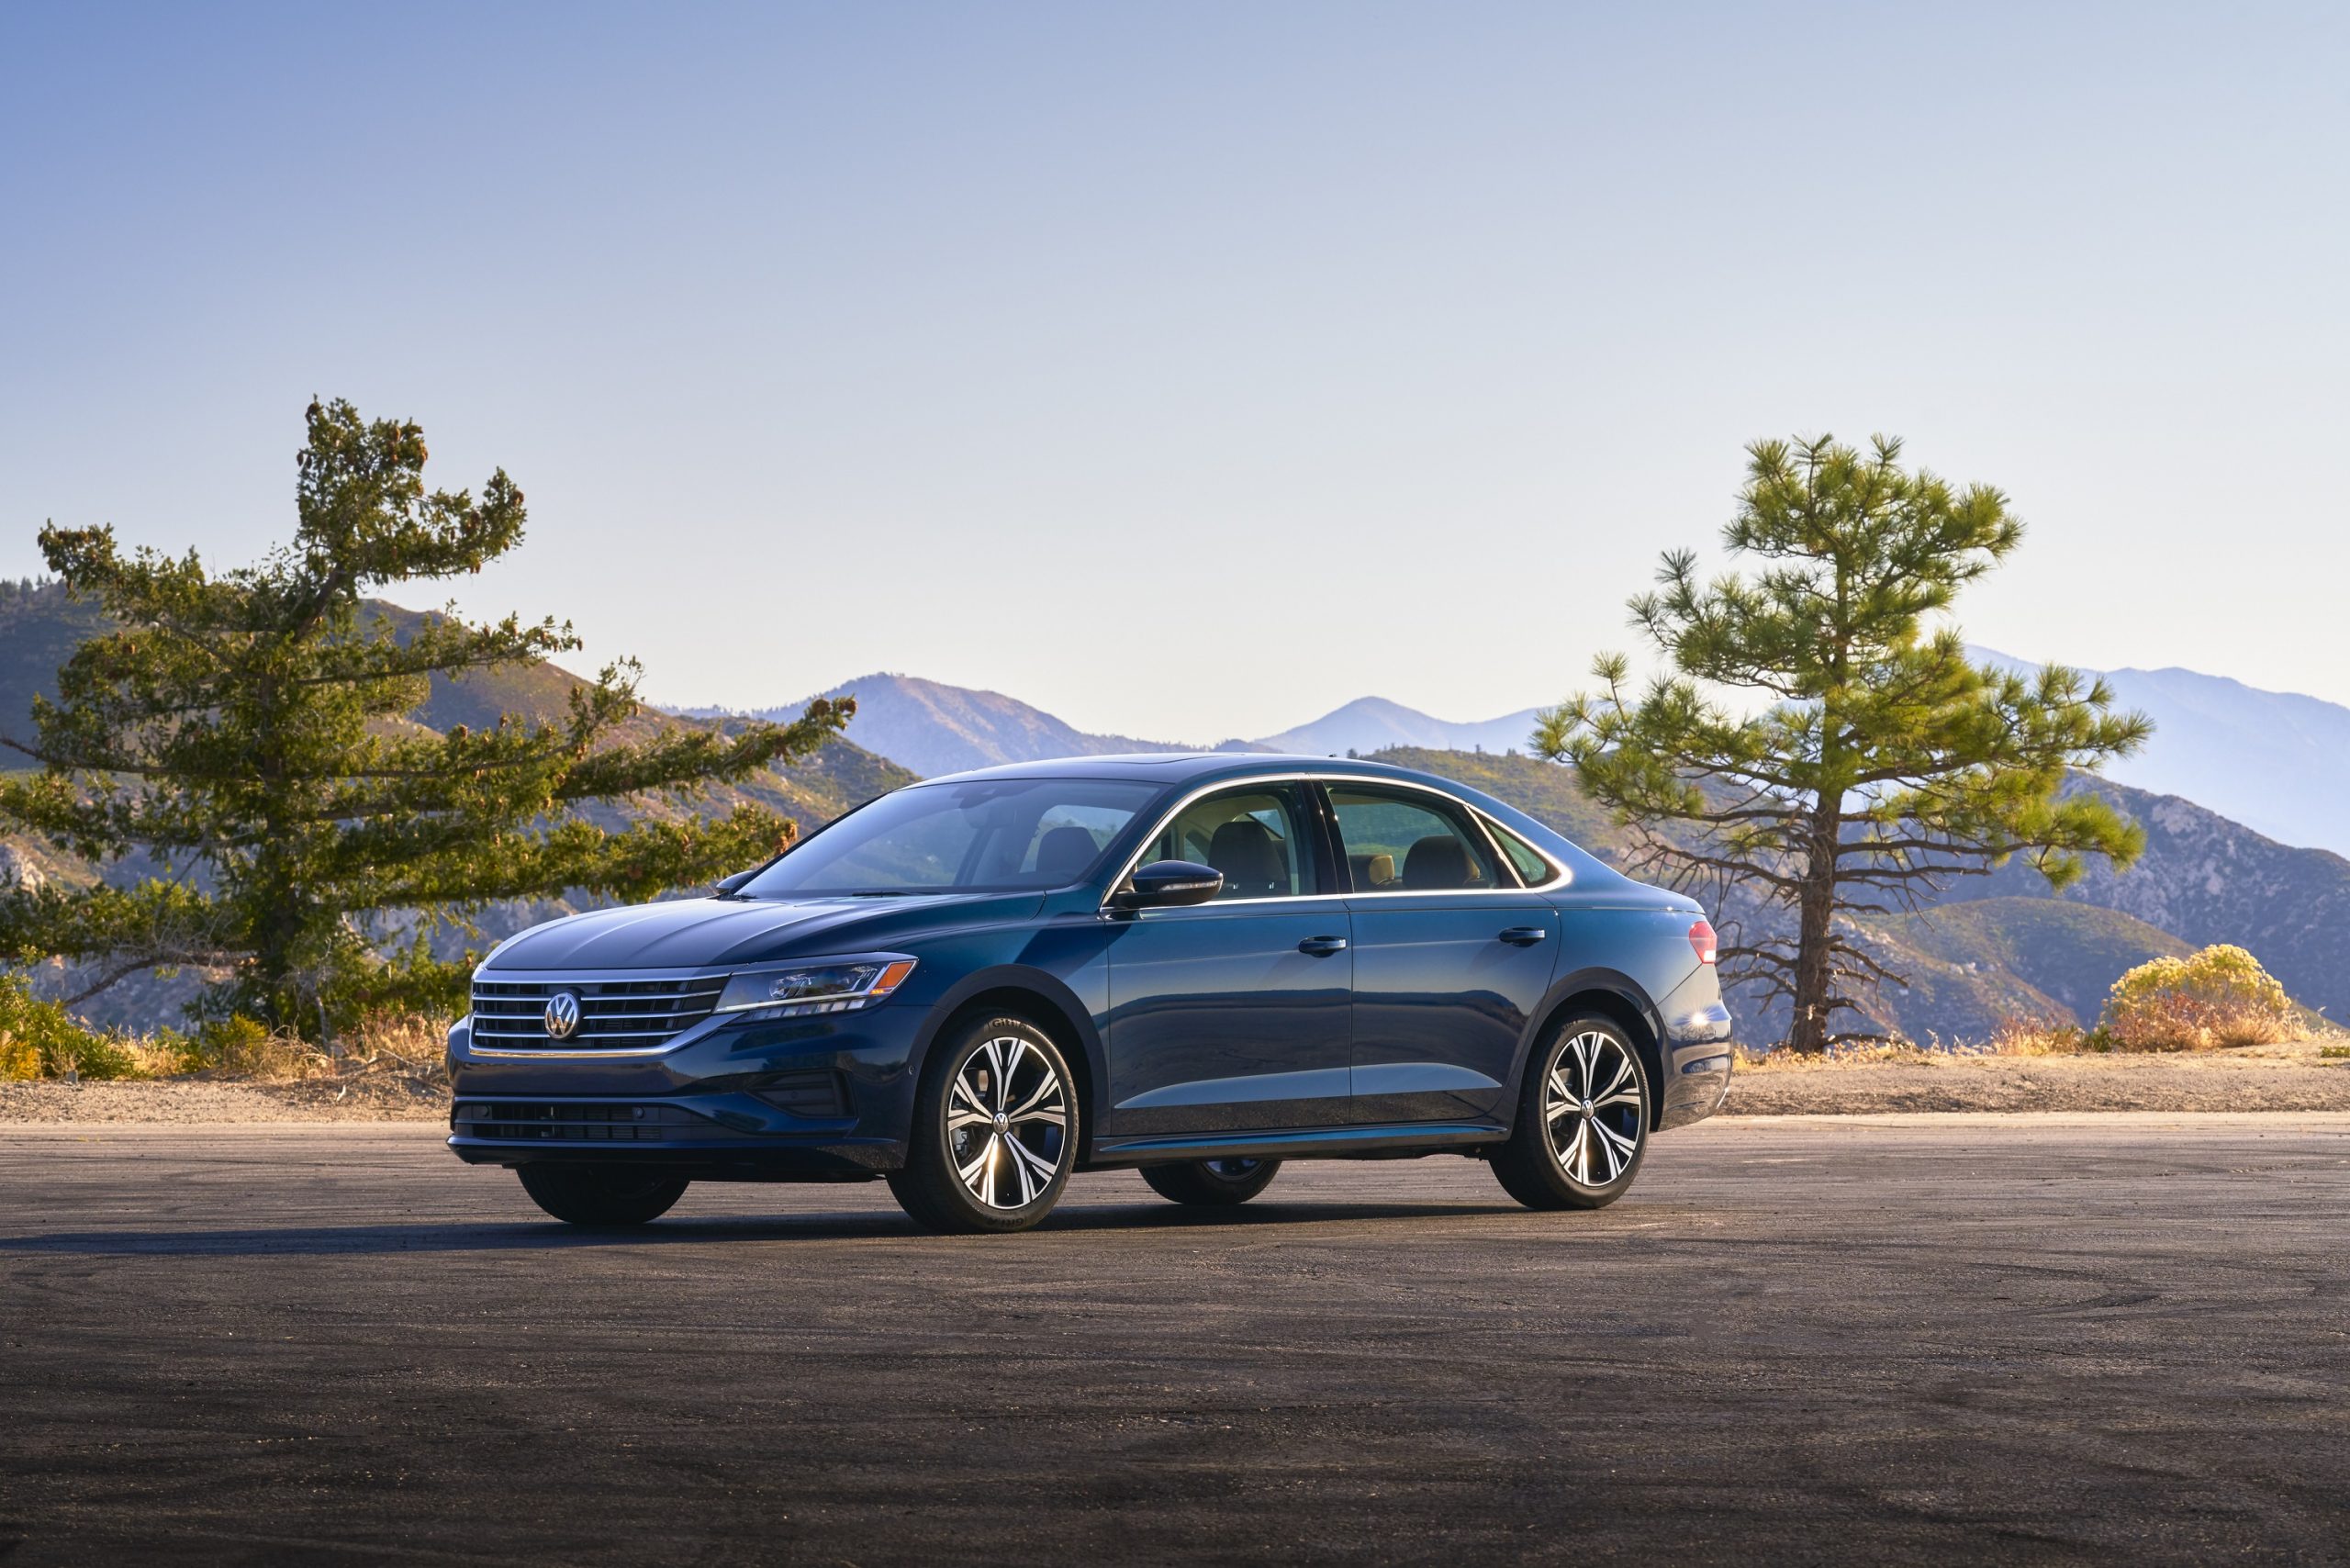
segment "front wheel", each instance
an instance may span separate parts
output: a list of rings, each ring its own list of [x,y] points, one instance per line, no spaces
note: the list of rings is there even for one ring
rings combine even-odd
[[[1079,1138],[1078,1109],[1068,1064],[1047,1033],[1024,1018],[999,1014],[951,1031],[935,1045],[917,1098],[906,1167],[888,1177],[893,1194],[911,1216],[928,1228],[947,1232],[999,1233],[1024,1230],[1039,1223],[1056,1204],[1071,1171]]]
[[[521,1165],[517,1172],[523,1189],[543,1212],[568,1224],[592,1228],[621,1228],[645,1225],[669,1210],[689,1186],[688,1178],[618,1164],[544,1163]]]
[[[1639,1053],[1621,1026],[1605,1017],[1586,1015],[1568,1020],[1549,1036],[1547,1047],[1528,1065],[1513,1136],[1493,1158],[1494,1171],[1506,1191],[1528,1207],[1543,1210],[1599,1208],[1614,1201],[1628,1189],[1645,1155],[1650,1122],[1650,1089]]]
[[[1139,1171],[1146,1182],[1162,1196],[1185,1205],[1215,1207],[1238,1205],[1259,1193],[1268,1186],[1282,1164],[1279,1159],[1222,1159],[1146,1166]]]

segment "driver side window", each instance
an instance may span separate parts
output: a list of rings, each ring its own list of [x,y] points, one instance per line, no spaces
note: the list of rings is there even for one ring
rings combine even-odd
[[[1302,791],[1296,786],[1261,786],[1211,795],[1182,809],[1142,854],[1141,863],[1165,859],[1184,860],[1210,866],[1225,875],[1217,901],[1296,896],[1318,892]]]

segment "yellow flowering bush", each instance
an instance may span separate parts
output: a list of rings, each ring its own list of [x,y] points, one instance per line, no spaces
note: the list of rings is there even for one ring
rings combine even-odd
[[[2132,969],[2114,983],[2105,1004],[2098,1032],[2117,1049],[2133,1051],[2185,1051],[2266,1043],[2299,1037],[2303,1032],[2302,1020],[2282,987],[2246,949],[2232,945],[2215,945],[2188,956],[2160,958]]]

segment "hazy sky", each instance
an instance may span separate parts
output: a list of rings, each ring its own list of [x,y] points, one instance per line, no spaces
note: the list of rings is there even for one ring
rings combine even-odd
[[[1629,645],[1621,606],[1668,545],[1712,545],[1755,436],[1897,431],[1919,463],[2006,488],[2032,530],[2019,558],[1961,604],[1973,641],[2095,666],[2180,665],[2350,702],[2342,610],[2350,551],[2350,6],[1219,5],[141,8],[20,3],[0,12],[0,570],[30,574],[45,517],[236,563],[291,532],[292,458],[313,392],[424,423],[440,484],[474,486],[502,465],[530,496],[531,537],[504,566],[408,599],[572,617],[597,655],[637,654],[657,700],[767,706],[880,667],[1013,692],[1084,726],[1177,740],[1270,733],[1369,692],[1464,720],[1559,699],[1600,648]]]

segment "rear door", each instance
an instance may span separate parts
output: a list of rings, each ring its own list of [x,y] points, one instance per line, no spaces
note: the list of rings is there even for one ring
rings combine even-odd
[[[1172,858],[1203,862],[1225,873],[1225,888],[1214,902],[1123,915],[1107,954],[1111,1007],[1106,1039],[1111,1081],[1102,1132],[1112,1136],[1178,1135],[1319,1126],[1348,1120],[1352,1092],[1349,1023],[1352,969],[1349,916],[1317,828],[1311,786],[1292,781],[1247,785],[1215,792],[1181,808],[1140,854],[1139,863]]]
[[[1355,957],[1351,1061],[1355,1119],[1360,1123],[1407,1122],[1483,1116],[1495,1113],[1526,1027],[1549,987],[1561,946],[1560,915],[1548,901],[1520,886],[1463,807],[1433,790],[1328,778],[1324,785],[1346,868]]]

